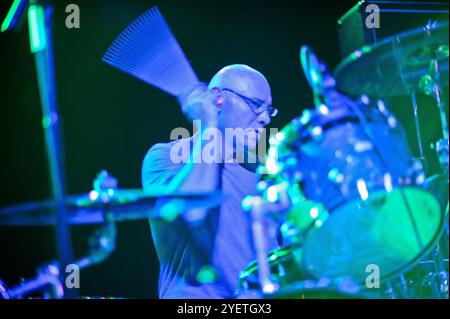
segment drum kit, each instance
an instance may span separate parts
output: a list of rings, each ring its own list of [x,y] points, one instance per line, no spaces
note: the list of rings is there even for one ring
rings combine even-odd
[[[448,22],[432,24],[393,36],[375,45],[362,48],[343,60],[332,75],[307,46],[301,49],[302,66],[315,94],[316,109],[306,110],[271,138],[266,160],[259,168],[258,196],[246,196],[242,203],[243,210],[251,215],[256,259],[240,272],[236,298],[290,298],[294,299],[339,298],[448,298],[448,218],[448,129],[442,91],[448,84]],[[115,179],[103,170],[94,181],[93,190],[87,194],[65,198],[68,223],[72,225],[95,224],[100,226],[89,240],[90,254],[74,262],[82,269],[101,262],[115,249],[116,222],[152,218],[172,219],[192,209],[218,206],[223,198],[221,192],[209,193],[149,194],[137,189],[119,190]],[[397,95],[412,95],[424,93],[434,98],[439,111],[443,138],[435,143],[442,173],[426,178],[423,156],[414,158],[401,125],[389,111],[382,99]],[[45,297],[64,298],[58,262],[51,262],[38,269],[37,276],[9,289],[0,280],[0,295],[4,298],[22,298],[40,292]],[[0,208],[0,225],[55,225],[57,202],[50,200]],[[276,225],[281,248],[267,252],[268,227]]]
[[[424,27],[399,34],[373,45],[360,49],[341,62],[332,75],[308,47],[301,47],[301,58],[306,77],[314,92],[317,107],[313,110],[306,110],[270,139],[270,146],[265,164],[259,168],[258,196],[248,196],[242,206],[252,214],[255,232],[254,237],[257,260],[249,264],[239,277],[239,294],[243,297],[296,298],[448,298],[448,128],[441,88],[448,85],[448,22],[442,23],[430,23]],[[400,95],[413,95],[420,92],[433,96],[439,111],[443,138],[436,143],[442,174],[426,178],[424,158],[414,159],[401,125],[389,111],[382,98]],[[265,251],[269,223],[264,223],[264,218],[276,219],[283,247],[270,252]]]

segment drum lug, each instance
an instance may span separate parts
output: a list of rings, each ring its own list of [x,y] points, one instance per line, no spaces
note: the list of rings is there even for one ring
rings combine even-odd
[[[426,180],[426,178],[422,163],[420,159],[414,158],[410,167],[407,173],[407,175],[405,180],[405,184],[422,185]]]

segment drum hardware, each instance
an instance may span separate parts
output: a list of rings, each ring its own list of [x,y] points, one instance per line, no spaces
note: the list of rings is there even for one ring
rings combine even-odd
[[[307,239],[315,230],[323,225],[329,217],[329,213],[321,203],[308,200],[304,200],[299,203],[292,206],[285,218],[287,220],[281,224],[280,230],[282,237],[282,244],[292,245],[295,244],[299,247],[302,247],[305,243]]]
[[[442,171],[448,178],[449,174],[449,140],[439,139],[436,143],[435,149],[441,168]]]
[[[126,221],[141,219],[156,218],[167,219],[163,212],[167,204],[175,207],[177,217],[189,210],[217,205],[222,199],[222,192],[204,193],[146,193],[139,189],[122,190],[117,188],[117,180],[107,172],[103,170],[98,174],[93,182],[93,189],[87,194],[67,197],[64,201],[68,214],[68,222],[73,225],[99,224],[99,228],[92,234],[88,240],[89,251],[87,255],[73,262],[81,270],[100,263],[107,259],[115,249],[116,235],[116,223]],[[0,293],[2,297],[11,299],[22,298],[30,294],[41,293],[43,298],[64,298],[64,286],[58,262],[54,261],[37,268],[37,276],[9,289],[0,280]],[[56,204],[54,200],[48,200],[4,207],[0,209],[0,224],[13,226],[30,225],[37,226],[54,225],[56,221],[52,210]]]
[[[32,279],[23,282],[17,286],[5,291],[9,299],[15,299],[22,298],[33,293],[42,292],[44,299],[57,299],[64,298],[63,282],[61,279],[58,262],[51,262],[38,268],[36,277]],[[116,227],[110,215],[105,210],[106,219],[103,225],[92,234],[88,241],[89,245],[89,254],[74,262],[78,269],[82,270],[102,262],[108,258],[115,249]]]
[[[9,299],[8,290],[8,288],[0,278],[0,297],[1,297],[0,299]]]
[[[22,298],[33,293],[39,292],[43,293],[43,299],[57,299],[64,298],[64,294],[63,281],[60,273],[58,262],[51,262],[38,268],[36,277],[32,279],[23,282],[17,286],[7,290],[6,293],[9,299],[13,299]],[[92,234],[88,241],[89,245],[89,252],[87,256],[81,258],[73,263],[78,267],[78,270],[82,270],[102,262],[108,258],[115,249],[116,227],[110,215],[105,211],[106,218],[104,224]]]
[[[274,180],[270,181],[263,180],[258,183],[257,190],[261,193],[267,217],[271,218],[281,225],[279,228],[279,233],[282,245],[293,245],[301,247],[305,240],[314,229],[321,226],[325,222],[329,215],[329,213],[321,203],[306,199],[300,188],[301,176],[295,167],[297,163],[294,158],[287,158],[282,168],[283,172],[290,172],[293,177],[289,182],[278,179],[276,184]],[[245,207],[249,204],[245,204],[243,209],[248,211]]]
[[[408,286],[407,280],[403,274],[398,276],[398,282],[393,284],[393,283],[388,282],[386,283],[387,289],[385,292],[389,298],[390,299],[399,299],[397,298],[404,299],[411,298],[414,296],[411,296],[407,288]]]
[[[431,252],[430,260],[423,260],[417,263],[412,269],[393,279],[384,283],[384,292],[378,296],[381,298],[407,298],[448,299],[448,259],[443,259],[442,256],[436,256],[436,250]],[[447,263],[446,268],[441,262]]]
[[[438,243],[437,247],[433,253],[434,261],[434,271],[428,274],[428,284],[433,285],[434,283],[433,291],[436,291],[438,293],[438,297],[441,299],[447,298],[447,300],[449,296],[448,279],[449,281],[448,271],[445,271],[445,267],[444,263],[445,261],[442,257],[442,253]],[[448,264],[448,258],[447,261]]]
[[[443,140],[445,141],[449,139],[448,132],[448,125],[445,112],[445,104],[443,100],[442,93],[442,82],[446,80],[442,80],[441,76],[440,63],[437,54],[438,50],[442,50],[442,47],[431,50],[433,57],[432,61],[430,62],[430,66],[428,74],[422,76],[419,82],[418,86],[421,91],[427,95],[433,96],[439,111]],[[447,60],[448,58],[448,44],[446,50]],[[442,74],[444,76],[449,74]],[[447,67],[447,73],[448,71],[448,65]]]
[[[7,290],[8,299],[21,299],[28,295],[39,292],[43,294],[42,298],[47,299],[59,299],[64,298],[64,286],[61,279],[60,268],[58,262],[51,262],[41,266],[37,270],[37,274],[34,278],[24,281],[20,284]]]
[[[6,291],[8,299],[15,299],[22,298],[33,293],[39,292],[43,293],[43,299],[59,299],[64,297],[63,283],[60,277],[58,262],[51,262],[38,268],[36,277],[32,279],[23,282],[17,286]],[[89,238],[89,254],[73,263],[81,270],[85,269],[106,260],[115,248],[115,239],[116,233],[115,224],[110,221],[108,221]]]
[[[287,190],[287,183],[273,184],[263,180],[258,183],[257,188],[263,196],[248,196],[243,200],[242,205],[244,211],[250,212],[252,223],[252,233],[254,246],[256,254],[256,260],[252,268],[257,270],[257,286],[260,292],[255,292],[256,286],[251,289],[247,286],[244,291],[240,290],[239,293],[240,298],[264,297],[269,298],[280,290],[280,284],[283,284],[285,272],[282,267],[278,267],[275,274],[272,274],[270,263],[279,258],[281,258],[285,255],[281,253],[267,259],[268,253],[267,246],[268,226],[265,219],[269,217],[280,221],[280,215],[288,208],[292,206],[287,194],[293,190]],[[282,235],[285,240],[288,235],[282,226]],[[298,246],[300,242],[296,236],[296,243],[289,247]],[[287,215],[292,215],[290,211]],[[246,277],[242,273],[241,276]]]
[[[257,196],[245,198],[245,207],[250,210],[252,233],[258,268],[258,277],[262,293],[268,295],[275,293],[279,289],[279,285],[271,276],[269,264],[266,258],[268,253],[267,232],[264,219],[266,214],[266,208],[264,207],[264,203],[261,197]]]
[[[423,163],[421,164],[426,165],[427,161],[424,154],[422,138],[420,124],[418,110],[418,106],[415,92],[414,92],[412,93],[411,94],[411,99],[413,110],[414,121],[417,140],[418,147],[419,151],[419,160]],[[427,171],[428,167],[426,167]]]
[[[442,170],[447,176],[449,171],[448,167],[449,149],[449,144],[448,125],[445,110],[445,103],[442,94],[442,84],[439,60],[437,56],[438,52],[443,50],[442,45],[439,48],[432,50],[434,57],[430,64],[429,72],[420,79],[418,87],[425,94],[433,97],[436,103],[439,113],[441,125],[442,138],[437,141],[435,150]],[[415,114],[416,128],[418,124],[418,120],[417,111]],[[417,127],[419,142],[420,140],[420,131]],[[445,51],[448,59],[448,44]],[[418,108],[416,104],[414,108]],[[447,70],[448,72],[448,65]]]
[[[447,55],[448,60],[448,44],[445,49],[443,45],[433,48],[431,50],[433,57],[432,62],[431,60],[428,74],[422,76],[419,81],[418,87],[421,92],[434,98],[439,111],[442,133],[443,138],[438,141],[436,150],[438,153],[438,158],[441,166],[445,166],[445,161],[439,154],[447,144],[447,168],[443,167],[443,171],[448,173],[448,125],[445,112],[445,104],[443,100],[442,93],[441,74],[439,61],[439,57]],[[416,126],[417,135],[419,143],[419,149],[421,152],[421,158],[423,158],[423,154],[421,142],[420,129],[417,111],[417,103],[415,99],[415,94],[412,94],[413,98],[414,115]],[[427,28],[431,28],[428,25]],[[447,67],[447,73],[448,71],[448,65]]]

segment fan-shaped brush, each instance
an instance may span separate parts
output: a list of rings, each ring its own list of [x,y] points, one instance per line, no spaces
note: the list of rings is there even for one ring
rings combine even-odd
[[[136,77],[172,95],[177,96],[181,93],[186,86],[198,82],[198,79],[186,57],[157,7],[153,7],[133,21],[116,39],[107,50],[102,60],[124,72]]]

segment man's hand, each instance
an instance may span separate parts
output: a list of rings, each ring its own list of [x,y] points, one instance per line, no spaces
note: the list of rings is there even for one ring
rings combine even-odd
[[[206,85],[200,84],[194,87],[187,88],[187,92],[185,92],[179,97],[179,101],[182,107],[183,112],[189,120],[200,120],[202,124],[208,127],[217,127],[218,121],[218,108],[216,103],[217,97],[213,91],[208,91]]]
[[[218,96],[214,90],[208,91],[206,84],[202,83],[195,83],[183,89],[185,90],[178,96],[178,100],[186,117],[192,121],[197,120],[201,121],[198,138],[193,139],[193,147],[190,155],[191,159],[188,163],[184,164],[183,168],[178,172],[169,185],[169,188],[184,192],[208,192],[216,190],[218,185],[220,170],[219,166],[217,162],[208,163],[202,160],[203,147],[212,141],[204,141],[207,137],[205,133],[207,128],[218,128],[218,107],[216,103]],[[216,149],[220,149],[220,141],[214,140],[216,144]],[[221,156],[220,152],[215,155]]]

